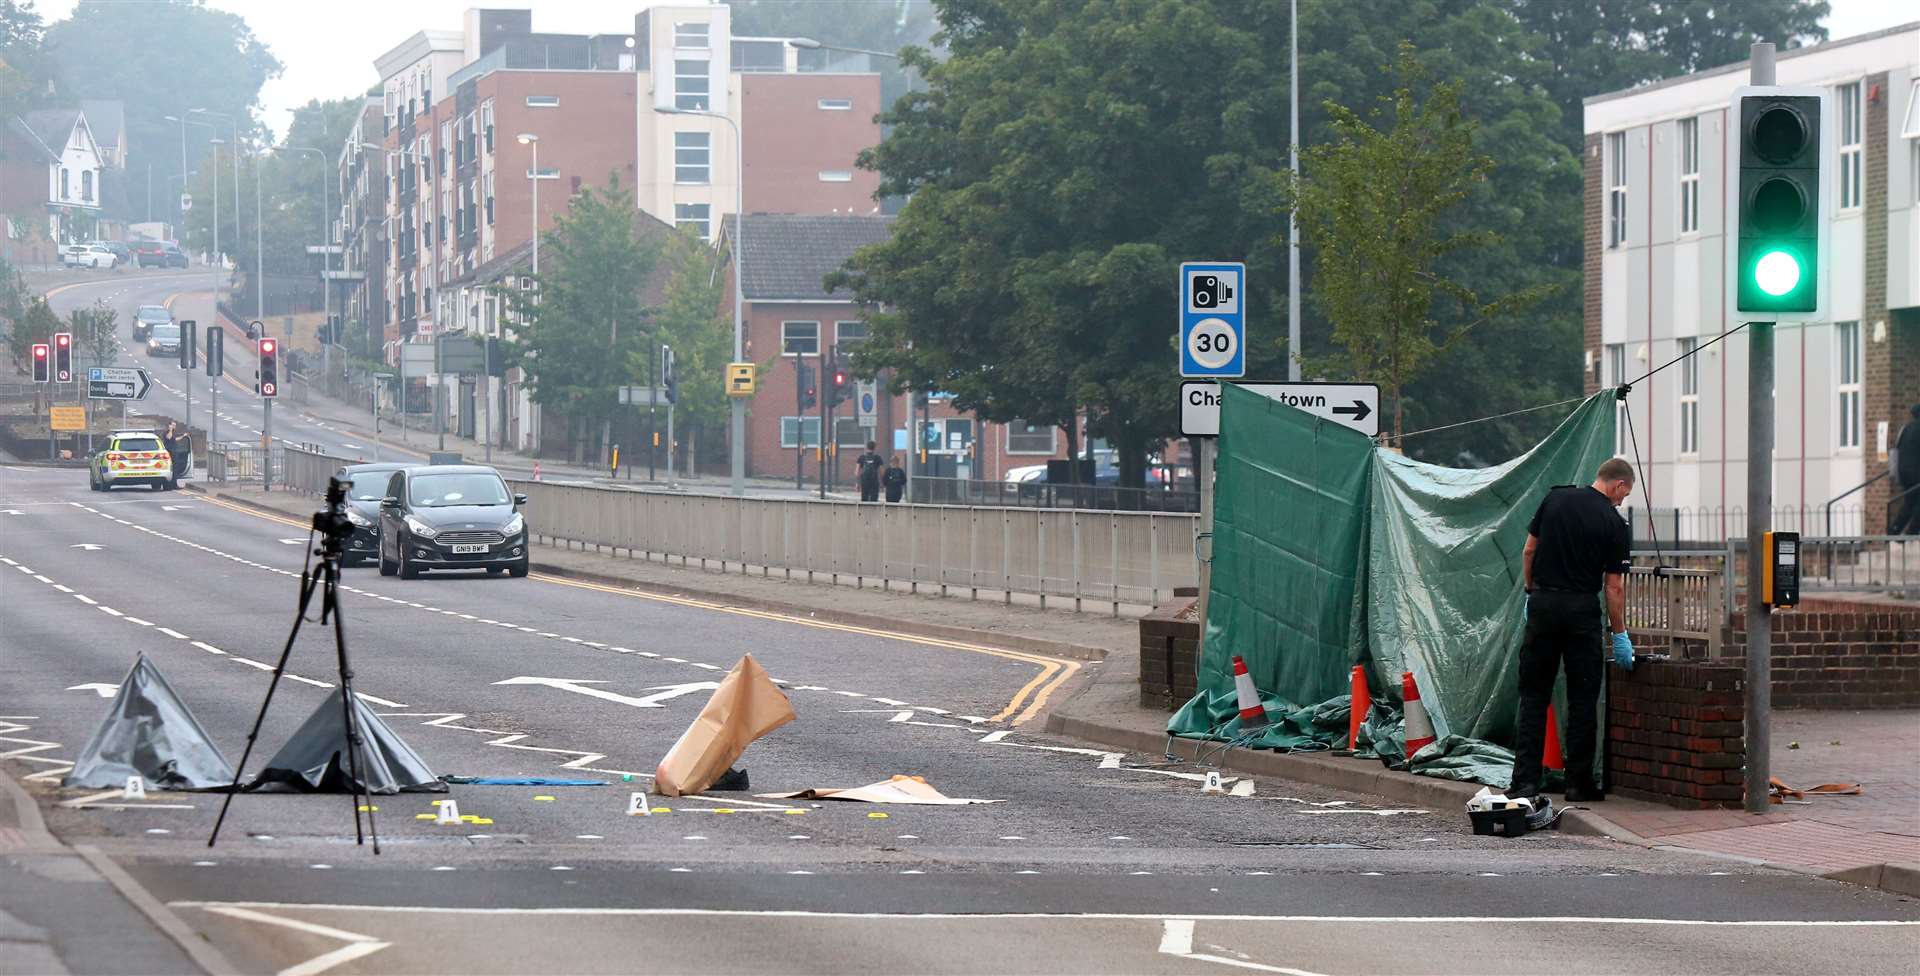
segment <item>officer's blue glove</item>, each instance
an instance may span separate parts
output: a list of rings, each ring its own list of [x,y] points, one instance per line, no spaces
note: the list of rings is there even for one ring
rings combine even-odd
[[[1612,650],[1615,663],[1627,671],[1631,671],[1634,663],[1634,649],[1627,633],[1624,631],[1612,634]]]

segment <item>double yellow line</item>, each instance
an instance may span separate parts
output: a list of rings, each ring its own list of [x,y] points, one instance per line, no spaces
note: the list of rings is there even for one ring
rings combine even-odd
[[[1081,669],[1081,661],[972,643],[896,632],[708,601],[567,578],[537,572],[530,577],[538,581],[621,596],[813,628],[900,641],[991,656],[1033,665],[1040,669],[990,721],[1011,721],[1011,725],[1022,725],[1040,712],[1053,694]],[[203,500],[218,507],[297,528],[308,528],[306,523],[235,504],[207,495]]]

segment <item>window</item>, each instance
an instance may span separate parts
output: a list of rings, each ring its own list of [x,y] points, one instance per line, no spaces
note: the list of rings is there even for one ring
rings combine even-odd
[[[1008,454],[1030,454],[1051,456],[1056,453],[1058,428],[1051,425],[1038,425],[1022,420],[1012,420],[1006,426],[1006,450]]]
[[[817,101],[817,108],[824,111],[851,111],[853,104],[851,99],[823,99]]]
[[[494,222],[494,174],[490,172],[484,176],[484,194],[486,222],[490,227]]]
[[[848,170],[830,170],[819,172],[818,177],[821,182],[851,182],[853,173]]]
[[[709,109],[709,62],[703,59],[676,59],[674,82],[675,104],[678,109],[704,111]]]
[[[836,348],[843,352],[849,351],[853,346],[863,343],[869,338],[868,324],[863,321],[836,321],[835,326],[835,338]]]
[[[61,199],[67,199],[70,195],[70,170],[62,166],[59,173],[59,195]]]
[[[819,323],[812,321],[788,321],[782,323],[782,350],[784,355],[818,355],[820,351],[819,346]]]
[[[1859,208],[1862,203],[1862,145],[1863,125],[1860,81],[1840,86],[1837,91],[1840,117],[1840,145],[1839,154],[1840,206],[1842,210]]]
[[[527,95],[524,103],[528,107],[541,108],[556,107],[560,104],[558,97],[549,95]]]
[[[1901,134],[1903,138],[1920,138],[1920,78],[1916,78],[1910,85],[1907,105],[1903,118]]]
[[[1699,194],[1700,172],[1699,131],[1698,118],[1681,119],[1678,126],[1681,159],[1680,194],[1680,232],[1684,234],[1699,232]]]
[[[1677,339],[1677,351],[1680,358],[1680,455],[1694,455],[1698,453],[1698,413],[1699,405],[1698,388],[1699,376],[1697,350],[1697,339],[1689,337]]]
[[[820,428],[821,418],[816,416],[808,417],[799,417],[787,416],[781,418],[781,447],[788,449],[803,447],[818,447],[820,443]]]
[[[1608,180],[1609,248],[1617,248],[1624,244],[1627,238],[1627,188],[1626,133],[1611,133],[1607,137],[1607,165],[1609,172]]]
[[[1862,372],[1859,322],[1842,322],[1835,325],[1838,366],[1838,447],[1859,449],[1862,440],[1861,389]]]
[[[1617,343],[1605,346],[1606,367],[1609,387],[1617,387],[1625,382],[1626,360],[1625,345]],[[1616,455],[1625,454],[1627,449],[1626,438],[1625,402],[1616,400]]]
[[[834,425],[835,444],[842,448],[864,448],[867,442],[876,439],[872,429],[860,425],[858,416],[841,416],[835,418]],[[850,405],[842,409],[852,409]]]
[[[685,22],[674,24],[674,47],[689,49],[704,49],[709,47],[710,24],[706,22]]]
[[[710,240],[710,205],[703,203],[698,204],[675,204],[675,228],[684,230],[691,229],[703,240]]]
[[[705,184],[710,183],[711,133],[681,131],[674,134],[675,156],[675,182],[681,184]]]
[[[84,202],[91,202],[93,198],[93,189],[94,175],[92,170],[83,170],[81,172],[81,195],[80,199]]]
[[[493,102],[489,100],[482,105],[482,122],[485,151],[490,155],[494,150],[494,125]]]

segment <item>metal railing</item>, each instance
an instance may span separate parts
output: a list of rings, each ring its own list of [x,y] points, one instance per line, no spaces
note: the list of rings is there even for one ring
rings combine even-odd
[[[317,496],[324,495],[330,477],[341,467],[355,461],[325,454],[312,445],[300,447],[288,446],[282,449],[283,465],[277,472],[276,484],[285,489]]]
[[[285,450],[277,446],[267,449],[256,446],[231,444],[211,444],[206,450],[207,480],[212,484],[262,484],[270,464],[274,483],[281,483],[285,468]]]
[[[909,482],[907,500],[916,503],[1004,507],[1071,508],[1095,510],[1194,513],[1199,512],[1199,496],[1195,491],[1155,487],[1137,489],[1106,485],[1058,484],[1041,481],[1024,482],[986,481],[947,478],[917,477]]]
[[[1628,630],[1636,635],[1702,642],[1708,658],[1720,657],[1729,611],[1722,591],[1725,584],[1724,572],[1720,568],[1685,569],[1636,565],[1626,578],[1626,609]]]
[[[1748,529],[1745,506],[1700,506],[1688,507],[1644,509],[1628,507],[1621,513],[1628,520],[1635,546],[1650,545],[1656,535],[1662,550],[1672,547],[1719,547],[1729,540],[1744,539]],[[1858,536],[1864,532],[1867,513],[1865,505],[1835,505],[1831,502],[1823,504],[1773,507],[1771,525],[1775,530],[1800,532],[1804,536],[1841,537]]]
[[[865,505],[849,502],[649,493],[515,480],[513,490],[530,495],[528,516],[537,537],[626,551],[632,556],[766,576],[851,578],[856,584],[906,588],[937,587],[943,596],[962,589],[974,600],[985,592],[1011,603],[1017,595],[1040,602],[1071,600],[1075,611],[1094,601],[1115,613],[1145,610],[1172,597],[1174,588],[1196,585],[1195,516],[1187,514],[932,505]]]

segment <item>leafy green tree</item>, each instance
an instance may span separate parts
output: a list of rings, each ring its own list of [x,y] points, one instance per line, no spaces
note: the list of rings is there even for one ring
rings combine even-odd
[[[42,296],[30,296],[27,301],[23,313],[14,320],[7,337],[10,352],[16,365],[23,369],[30,369],[31,346],[37,343],[50,343],[52,334],[60,330],[61,321]]]
[[[689,447],[688,456],[696,456],[701,443],[720,445],[730,408],[724,388],[724,368],[731,359],[731,315],[728,303],[728,279],[714,272],[715,251],[691,232],[674,233],[663,246],[660,258],[670,270],[662,306],[653,313],[653,334],[676,353],[677,401],[675,407],[676,436]],[[629,376],[647,376],[652,349],[642,349],[628,362]]]
[[[42,52],[44,25],[31,0],[0,0],[0,120],[9,119],[43,103],[50,95],[51,73]]]
[[[117,313],[109,301],[100,299],[90,306],[69,312],[68,330],[73,334],[75,351],[86,365],[105,365],[116,361],[118,349],[116,339]]]
[[[604,458],[620,386],[634,382],[630,365],[651,346],[640,290],[659,258],[659,245],[639,239],[634,228],[636,205],[633,193],[612,171],[605,187],[584,189],[572,198],[567,212],[541,240],[542,272],[537,278],[537,300],[517,303],[516,342],[509,346],[509,365],[526,368],[534,401],[559,411],[582,433],[598,422],[599,457]]]
[[[126,3],[113,0],[81,0],[68,19],[51,24],[45,32],[45,49],[61,99],[116,99],[125,103],[129,170],[151,166],[155,196],[170,197],[169,181],[178,178],[181,167],[181,131],[178,123],[164,119],[198,108],[239,119],[243,141],[257,131],[251,119],[261,85],[281,73],[281,64],[253,34],[241,16],[209,7],[203,0]],[[190,159],[204,156],[207,140],[216,135],[231,142],[231,129],[222,122],[223,133],[190,124],[186,131]],[[148,201],[139,196],[128,202],[132,212],[146,213]],[[155,203],[154,214],[172,214],[172,208]]]

